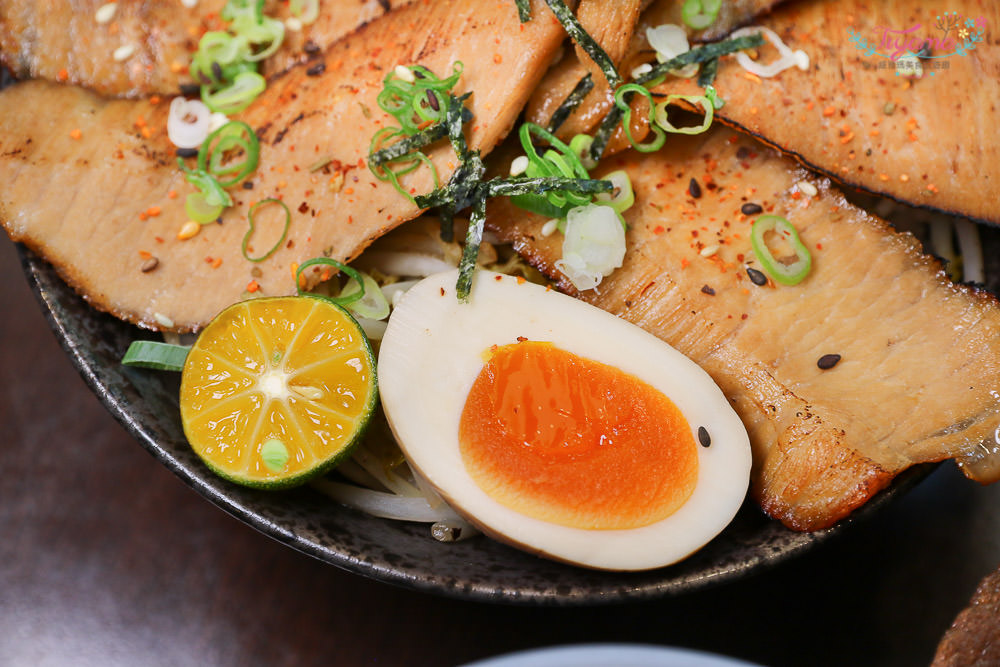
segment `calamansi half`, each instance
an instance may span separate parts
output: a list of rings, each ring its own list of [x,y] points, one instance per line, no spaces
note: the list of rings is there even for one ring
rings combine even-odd
[[[254,299],[234,304],[218,315],[202,332],[187,356],[181,380],[180,406],[183,429],[193,449],[214,472],[234,482],[260,488],[285,488],[303,483],[336,465],[357,444],[375,409],[377,398],[375,362],[370,344],[355,320],[343,308],[318,298],[297,296]]]

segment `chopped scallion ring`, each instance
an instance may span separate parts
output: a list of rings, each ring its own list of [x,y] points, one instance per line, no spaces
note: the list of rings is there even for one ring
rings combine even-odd
[[[271,256],[281,245],[285,240],[290,225],[291,217],[290,211],[283,201],[273,198],[267,198],[256,203],[248,210],[248,216],[249,228],[243,239],[241,248],[244,258],[252,262],[260,262]],[[267,252],[260,256],[256,257],[251,257],[248,253],[248,246],[251,238],[255,231],[256,226],[254,217],[259,208],[269,204],[279,204],[284,213],[284,218],[283,230],[280,237],[277,241]]]
[[[705,132],[710,126],[714,117],[714,103],[705,96],[697,96],[674,94],[668,95],[665,100],[655,106],[655,123],[668,132],[693,135]],[[682,100],[693,105],[701,106],[705,113],[702,123],[698,126],[677,128],[670,123],[667,114],[667,107],[677,100]]]
[[[630,208],[634,204],[635,198],[630,178],[627,172],[623,170],[619,170],[603,175],[602,180],[610,181],[613,187],[612,191],[608,193],[600,193],[595,196],[595,202],[609,206],[619,213],[622,213]]]
[[[786,218],[776,215],[764,215],[756,219],[751,229],[751,244],[754,252],[766,273],[779,283],[790,286],[800,283],[811,272],[811,254],[800,238],[794,226]],[[792,261],[787,262],[775,257],[767,243],[767,233],[773,233],[790,246],[793,253]]]
[[[716,19],[721,7],[722,0],[686,0],[682,7],[682,18],[688,25],[696,30],[703,30],[712,24]]]
[[[237,184],[256,169],[259,161],[259,141],[250,126],[241,121],[231,121],[208,136],[201,146],[198,155],[198,168],[214,176],[224,189]],[[235,149],[243,150],[244,160],[223,164],[226,154]],[[224,175],[236,174],[227,180],[221,180]]]
[[[266,87],[266,81],[262,75],[252,71],[243,71],[236,75],[231,84],[212,93],[208,86],[202,86],[202,101],[211,109],[228,115],[242,110],[249,106]]]
[[[362,297],[347,306],[351,312],[363,318],[374,320],[381,320],[387,318],[390,312],[390,306],[381,289],[373,278],[366,273],[358,271],[362,280],[361,284],[352,276],[340,292],[340,297],[349,297],[358,292],[363,293]]]
[[[206,195],[202,192],[195,192],[187,195],[185,202],[185,211],[188,217],[198,223],[203,225],[213,222],[219,218],[224,210],[224,206],[220,204],[209,204],[206,200]]]
[[[614,96],[615,105],[623,112],[623,125],[626,137],[633,148],[641,152],[655,152],[663,146],[666,136],[663,130],[655,123],[650,120],[649,127],[655,137],[651,141],[644,143],[638,143],[634,140],[631,130],[631,120],[632,112],[630,103],[631,93],[639,93],[647,99],[651,116],[655,107],[651,92],[643,86],[631,83],[619,87]]]
[[[298,296],[308,296],[323,299],[342,307],[352,304],[364,298],[366,291],[364,279],[357,270],[334,259],[323,257],[318,257],[305,261],[297,268],[295,277]],[[329,297],[310,293],[303,289],[303,275],[305,270],[318,265],[332,267],[354,279],[361,287],[359,291],[337,297]]]

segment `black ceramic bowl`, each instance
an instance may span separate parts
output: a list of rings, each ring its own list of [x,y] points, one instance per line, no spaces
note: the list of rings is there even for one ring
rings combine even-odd
[[[274,539],[345,570],[404,587],[474,600],[509,603],[573,605],[643,600],[686,592],[732,581],[802,553],[840,533],[916,483],[929,471],[925,465],[908,472],[851,518],[828,530],[808,534],[792,532],[764,516],[750,501],[745,504],[732,524],[705,548],[681,564],[642,573],[611,573],[590,571],[537,558],[482,537],[445,545],[431,539],[427,525],[382,520],[341,506],[308,488],[287,492],[262,492],[235,486],[215,476],[196,457],[183,437],[178,408],[179,374],[127,368],[118,363],[131,340],[148,334],[107,315],[94,311],[59,278],[52,267],[22,247],[21,255],[25,270],[55,332],[86,381],[116,418],[160,461],[211,502]],[[988,262],[999,256],[996,230],[984,230]],[[987,268],[994,281],[1000,270],[988,264]]]

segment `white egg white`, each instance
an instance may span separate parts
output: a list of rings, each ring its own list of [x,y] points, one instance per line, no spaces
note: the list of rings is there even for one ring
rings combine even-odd
[[[476,273],[469,303],[459,302],[456,295],[456,270],[426,277],[403,296],[392,315],[380,347],[378,366],[381,399],[389,423],[411,465],[435,487],[453,508],[495,538],[550,558],[593,568],[611,570],[644,570],[676,563],[705,545],[728,525],[743,502],[747,490],[751,460],[749,440],[743,424],[711,377],[685,356],[644,330],[586,303],[514,278],[481,270]],[[485,493],[467,473],[461,457],[458,436],[460,419],[468,392],[483,367],[483,353],[493,345],[515,344],[519,337],[548,342],[577,355],[615,367],[642,380],[666,394],[684,414],[698,444],[698,426],[704,426],[712,439],[709,447],[697,445],[699,466],[697,486],[688,501],[670,517],[643,527],[624,530],[587,530],[558,525],[528,517],[500,504]]]

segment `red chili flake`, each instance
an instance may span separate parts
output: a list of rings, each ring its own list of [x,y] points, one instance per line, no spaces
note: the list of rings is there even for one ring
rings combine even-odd
[[[246,285],[246,290],[251,293],[258,291],[260,287],[256,280],[252,280]]]
[[[665,229],[662,225],[658,225],[653,229],[653,233],[658,235],[664,233]]]
[[[503,277],[502,275],[497,275],[496,274],[495,279],[497,282],[502,281]]]
[[[441,296],[445,296],[446,293],[445,288],[441,287],[440,290],[440,294]]]

